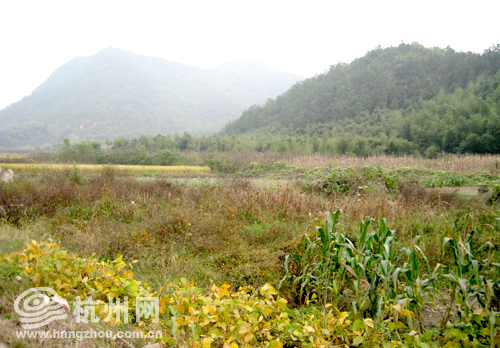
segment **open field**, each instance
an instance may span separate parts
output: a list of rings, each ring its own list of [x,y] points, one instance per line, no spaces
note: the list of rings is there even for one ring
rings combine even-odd
[[[51,164],[29,163],[0,163],[0,167],[9,168],[18,173],[32,173],[58,171],[70,171],[76,169],[85,173],[94,173],[111,168],[115,171],[122,173],[137,174],[163,175],[172,174],[201,173],[208,173],[211,168],[204,166],[152,166],[130,165],[113,165],[113,166],[86,164],[71,165],[69,164]]]
[[[355,160],[344,158],[342,167],[312,167],[283,162],[246,164],[234,175],[217,175],[205,169],[171,176],[168,168],[123,170],[116,166],[54,165],[1,165],[19,173],[14,183],[0,185],[0,321],[0,340],[17,347],[124,347],[120,340],[99,339],[78,341],[65,339],[42,341],[15,338],[14,331],[20,319],[11,304],[18,294],[33,286],[52,286],[71,303],[75,296],[92,296],[105,302],[110,294],[120,297],[154,294],[162,299],[160,323],[146,321],[141,328],[165,332],[162,340],[133,339],[127,341],[137,348],[156,341],[161,346],[223,347],[380,346],[417,345],[418,341],[428,346],[473,346],[493,346],[499,342],[500,319],[493,314],[499,311],[500,280],[498,273],[500,236],[499,178],[494,168],[497,158],[465,156],[449,162],[413,162],[401,157],[401,168],[388,159],[384,168],[381,157]],[[108,323],[109,330],[136,329],[136,324]],[[70,321],[49,324],[49,329],[76,326]],[[470,170],[452,170],[453,165],[471,163]],[[488,188],[488,192],[478,193],[477,186]],[[29,175],[32,167],[38,175]]]

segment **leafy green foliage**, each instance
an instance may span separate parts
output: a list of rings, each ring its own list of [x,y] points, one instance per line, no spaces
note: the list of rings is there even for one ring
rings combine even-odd
[[[489,202],[493,204],[498,204],[498,203],[500,200],[500,185],[495,185],[492,189],[491,197],[489,198]]]
[[[466,180],[464,176],[455,174],[450,172],[445,172],[443,173],[438,173],[437,177],[432,178],[428,181],[426,186],[435,188],[438,187],[452,187],[463,186],[466,184]]]
[[[156,324],[151,322],[151,318],[138,322],[136,330],[156,329],[163,332],[162,342],[169,346],[182,346],[205,347],[215,346],[234,347],[248,347],[257,346],[278,348],[287,345],[299,345],[304,347],[329,346],[352,343],[356,345],[367,339],[373,342],[381,341],[379,337],[373,337],[373,322],[368,319],[352,323],[347,317],[347,313],[330,310],[322,316],[318,309],[310,308],[305,312],[289,308],[285,299],[280,297],[276,290],[268,283],[256,290],[252,286],[241,287],[235,292],[229,291],[230,285],[224,284],[219,287],[213,284],[207,292],[183,278],[166,284],[158,293],[152,293],[136,279],[121,257],[109,262],[100,262],[93,257],[84,259],[74,254],[70,254],[53,243],[38,243],[33,241],[24,251],[1,257],[2,263],[19,264],[25,275],[29,277],[33,286],[51,286],[70,302],[78,296],[85,298],[91,296],[99,301],[94,312],[104,316],[108,297],[120,298],[124,296],[129,296],[129,307],[133,307],[137,296],[159,296],[160,321]],[[111,318],[110,324],[115,326],[122,321]]]
[[[433,299],[437,290],[438,280],[443,279],[451,281],[452,291],[452,301],[442,319],[441,332],[445,332],[443,339],[444,343],[460,342],[467,345],[469,341],[483,344],[493,344],[500,339],[497,327],[497,319],[500,291],[500,278],[496,274],[500,265],[494,262],[491,256],[480,261],[475,258],[476,254],[493,245],[487,242],[475,251],[472,240],[473,232],[462,237],[464,229],[460,227],[458,222],[454,220],[455,232],[459,239],[444,237],[443,247],[449,246],[455,267],[445,266],[438,263],[432,271],[421,246],[423,239],[418,235],[409,246],[401,247],[393,231],[389,230],[385,219],[379,219],[378,230],[370,233],[369,228],[371,221],[367,218],[361,222],[357,240],[353,241],[340,232],[340,210],[326,216],[322,227],[317,228],[318,235],[315,239],[305,236],[300,254],[292,254],[292,259],[288,254],[284,264],[286,275],[280,282],[280,286],[290,278],[300,298],[307,303],[311,300],[320,304],[326,309],[331,301],[337,307],[341,296],[351,300],[350,313],[355,320],[368,316],[372,318],[375,326],[382,322],[387,322],[390,330],[412,328],[416,328],[415,319],[419,320],[418,324],[422,333],[425,331],[422,324],[422,310],[426,300]],[[450,324],[450,314],[455,302],[461,319],[455,324]],[[298,272],[291,274],[290,267],[291,260],[298,264]],[[398,320],[399,314],[406,320],[406,325]],[[462,226],[467,226],[467,219]]]
[[[206,160],[206,165],[213,171],[217,173],[230,174],[234,174],[237,170],[237,168],[233,160],[225,156],[223,156],[219,158],[215,157],[210,158]]]
[[[39,243],[33,240],[23,252],[17,253],[4,257],[5,261],[19,265],[24,272],[31,280],[33,286],[46,286],[51,287],[67,298],[72,299],[76,296],[91,296],[95,299],[107,302],[108,297],[122,298],[124,296],[135,297],[150,294],[138,281],[133,279],[133,272],[126,269],[127,264],[119,257],[110,263],[100,262],[94,258],[83,259],[60,248],[54,243]]]

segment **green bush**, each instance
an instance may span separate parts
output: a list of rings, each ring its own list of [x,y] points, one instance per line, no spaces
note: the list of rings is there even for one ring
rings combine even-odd
[[[206,165],[210,167],[211,171],[218,173],[227,174],[232,174],[236,172],[237,171],[237,167],[234,161],[226,156],[221,156],[223,157],[214,157],[206,160]]]
[[[182,155],[179,153],[174,151],[168,150],[165,150],[158,152],[151,155],[151,159],[152,165],[176,165],[180,164],[182,159]]]
[[[492,205],[493,204],[500,202],[500,185],[495,185],[492,189],[491,197],[490,197],[489,201]]]

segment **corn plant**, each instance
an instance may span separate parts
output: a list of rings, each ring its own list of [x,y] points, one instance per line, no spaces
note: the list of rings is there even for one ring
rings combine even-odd
[[[313,292],[315,296],[320,302],[326,305],[328,301],[328,289],[331,288],[334,299],[338,298],[343,283],[344,273],[341,269],[342,250],[345,243],[345,237],[337,232],[337,227],[341,210],[339,210],[332,214],[327,213],[327,219],[323,221],[323,226],[316,229],[319,235],[316,239],[312,240],[306,235],[302,247],[302,255],[294,254],[292,256],[298,263],[301,271],[299,275],[291,275],[289,268],[289,255],[286,256],[284,265],[286,274],[279,284],[280,289],[285,280],[292,279],[293,286],[300,287],[299,294],[300,299],[306,301],[313,298]],[[316,253],[316,249],[319,249],[319,254]]]
[[[405,296],[408,300],[408,308],[418,317],[420,329],[423,330],[421,314],[425,299],[430,295],[433,302],[436,288],[436,281],[439,275],[439,271],[442,265],[438,263],[432,272],[428,260],[420,246],[423,241],[422,236],[416,236],[410,247],[406,247],[402,248],[402,253],[404,253],[408,261],[404,263],[402,273],[405,279],[405,288],[404,290]],[[421,259],[424,261],[423,265],[426,268],[422,267]]]
[[[463,332],[468,328],[477,329],[488,332],[483,335],[488,338],[493,347],[496,337],[497,317],[499,313],[497,296],[500,296],[500,283],[498,277],[495,281],[486,277],[492,274],[493,267],[500,268],[500,264],[491,261],[491,256],[482,260],[476,259],[482,249],[494,247],[490,242],[486,242],[476,250],[474,248],[473,239],[475,231],[465,234],[465,227],[460,228],[458,223],[455,219],[454,226],[455,238],[446,237],[443,241],[443,248],[448,247],[453,260],[454,268],[446,267],[442,276],[450,281],[452,286],[452,302],[442,322],[441,331],[444,331],[446,325],[450,318],[450,311],[454,301],[457,305],[457,309],[464,327]],[[497,217],[497,224],[495,228],[498,232],[500,222]],[[468,220],[467,216],[464,226]]]
[[[380,219],[377,231],[370,232],[370,218],[365,218],[360,224],[359,239],[354,243],[339,231],[338,227],[341,210],[328,215],[322,226],[317,228],[319,236],[313,240],[308,236],[305,237],[302,249],[302,255],[295,254],[291,256],[299,263],[300,274],[294,275],[290,274],[289,267],[289,255],[285,260],[285,266],[286,276],[280,281],[280,288],[285,280],[291,279],[293,284],[299,291],[300,298],[306,300],[314,298],[311,294],[315,294],[318,301],[326,306],[330,299],[335,304],[341,294],[349,287],[354,296],[351,303],[354,316],[357,320],[367,311],[378,322],[386,316],[389,306],[396,303],[405,306],[408,301],[405,297],[399,280],[401,273],[409,271],[399,266],[401,260],[406,254],[406,250],[399,251],[394,232],[387,227],[386,219]],[[415,275],[415,269],[411,274]]]

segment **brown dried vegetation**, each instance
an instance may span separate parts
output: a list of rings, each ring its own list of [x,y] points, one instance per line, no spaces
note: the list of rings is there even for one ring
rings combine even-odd
[[[391,229],[395,229],[398,238],[408,240],[418,234],[427,235],[427,248],[438,248],[440,238],[451,230],[451,219],[458,219],[473,207],[473,218],[487,222],[494,216],[489,207],[473,199],[465,199],[453,193],[444,193],[434,189],[424,188],[413,183],[399,183],[396,194],[390,194],[383,184],[363,193],[354,191],[348,195],[327,195],[304,191],[303,186],[287,184],[270,187],[256,187],[251,180],[230,178],[192,184],[188,181],[178,185],[164,178],[143,181],[131,176],[111,175],[104,172],[83,178],[81,184],[75,184],[68,173],[45,173],[35,177],[22,177],[13,184],[0,186],[0,218],[19,226],[42,217],[49,223],[49,235],[83,256],[95,253],[102,259],[114,258],[120,253],[128,259],[140,259],[141,271],[149,282],[163,283],[166,279],[184,276],[204,284],[209,280],[229,282],[235,286],[250,283],[257,286],[265,282],[275,282],[283,272],[283,253],[299,248],[304,233],[315,234],[314,226],[320,224],[324,211],[344,210],[343,226],[352,236],[357,233],[359,221],[368,215],[375,220],[385,216]],[[437,253],[431,262],[438,262],[440,257]]]

